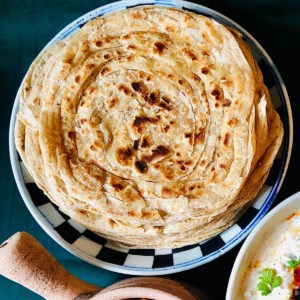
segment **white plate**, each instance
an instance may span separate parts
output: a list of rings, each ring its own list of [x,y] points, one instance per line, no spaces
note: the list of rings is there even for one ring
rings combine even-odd
[[[76,20],[66,27],[52,39],[46,47],[67,36],[78,29],[89,20],[110,12],[144,4],[153,5],[164,5],[188,10],[211,17],[242,32],[246,42],[250,47],[255,58],[263,73],[265,82],[270,92],[274,106],[280,115],[284,126],[285,134],[282,148],[275,161],[265,185],[260,192],[255,201],[247,211],[235,224],[225,231],[205,242],[177,249],[153,250],[125,250],[117,247],[105,239],[98,236],[87,230],[67,216],[61,213],[37,187],[28,174],[16,151],[13,135],[16,114],[18,110],[19,96],[20,90],[16,97],[10,124],[10,158],[17,185],[24,201],[31,213],[44,230],[58,243],[73,254],[90,263],[116,272],[139,275],[158,275],[178,272],[193,268],[213,260],[231,249],[244,239],[269,209],[283,181],[288,165],[292,144],[292,116],[288,97],[285,86],[274,64],[268,55],[252,36],[237,24],[223,15],[217,12],[200,5],[183,1],[176,1],[165,0],[161,1],[121,1],[106,5],[88,13]]]
[[[239,291],[237,287],[240,287],[243,276],[248,268],[251,259],[256,250],[260,248],[264,244],[265,234],[281,223],[289,216],[293,213],[300,209],[300,191],[285,200],[269,212],[256,227],[247,238],[239,252],[234,264],[230,277],[227,290],[226,300],[231,300],[240,299]]]

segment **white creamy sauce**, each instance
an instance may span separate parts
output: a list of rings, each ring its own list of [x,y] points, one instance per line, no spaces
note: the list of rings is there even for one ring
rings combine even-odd
[[[272,232],[267,234],[261,246],[254,255],[251,261],[248,271],[243,279],[240,296],[240,299],[249,300],[259,299],[264,300],[282,300],[280,299],[288,300],[291,296],[293,285],[293,269],[287,266],[287,261],[298,259],[300,256],[300,210],[292,218],[283,221],[280,225],[276,226]],[[261,293],[256,288],[258,281],[260,271],[265,268],[267,268],[276,270],[276,276],[280,276],[282,280],[282,284],[274,289],[268,296],[262,296]]]

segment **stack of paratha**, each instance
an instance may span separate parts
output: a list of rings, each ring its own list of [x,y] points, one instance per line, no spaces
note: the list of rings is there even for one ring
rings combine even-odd
[[[272,105],[260,71],[249,50],[238,33],[209,18],[184,11],[156,6],[144,6],[133,9],[112,13],[89,22],[74,34],[43,51],[34,62],[27,73],[22,90],[15,134],[17,148],[26,166],[37,184],[62,211],[88,228],[103,236],[128,246],[140,248],[177,247],[201,241],[225,229],[233,223],[257,194],[264,182],[281,143],[283,134],[282,124]]]

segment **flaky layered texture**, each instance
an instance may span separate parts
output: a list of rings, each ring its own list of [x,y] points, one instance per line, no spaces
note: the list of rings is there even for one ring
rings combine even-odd
[[[22,89],[19,112],[15,129],[16,144],[23,161],[37,184],[62,211],[88,228],[127,247],[148,248],[178,247],[201,241],[214,235],[231,225],[246,208],[264,183],[282,140],[283,132],[281,121],[273,108],[261,74],[248,49],[238,33],[209,18],[180,10],[154,6],[147,6],[109,14],[89,22],[74,34],[50,47],[39,55],[28,71]]]

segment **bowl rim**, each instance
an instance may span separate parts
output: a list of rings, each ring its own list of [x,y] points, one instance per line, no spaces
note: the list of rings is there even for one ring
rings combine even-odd
[[[290,215],[290,212],[284,212],[288,207],[292,206],[299,201],[299,210],[300,208],[300,191],[285,199],[271,210],[265,216],[253,230],[246,239],[239,252],[235,260],[230,276],[228,283],[226,295],[226,300],[232,300],[233,293],[236,282],[238,275],[241,263],[242,263],[244,258],[247,253],[248,249],[255,240],[259,239],[264,232],[266,227],[268,226],[269,221],[278,216],[278,214],[283,215],[281,216]],[[283,220],[281,219],[276,220],[276,224],[280,224]]]
[[[267,53],[251,34],[235,22],[221,13],[202,5],[186,1],[176,0],[156,0],[152,1],[142,0],[124,0],[107,4],[99,7],[80,16],[75,20],[67,25],[52,38],[41,51],[42,51],[50,45],[60,39],[73,32],[72,28],[93,19],[92,15],[107,8],[113,8],[112,11],[123,10],[126,6],[145,5],[159,5],[171,7],[181,7],[196,8],[204,12],[209,13],[221,18],[235,27],[248,37],[253,44],[257,47],[272,68],[272,72],[274,73],[277,80],[276,85],[280,85],[282,91],[285,104],[289,135],[287,142],[285,162],[274,186],[271,193],[269,194],[265,204],[260,210],[259,216],[256,216],[248,226],[242,230],[242,232],[229,241],[221,248],[211,253],[199,260],[195,259],[182,264],[154,269],[134,267],[122,266],[99,260],[91,256],[65,241],[54,229],[49,222],[37,208],[32,201],[30,196],[26,188],[22,175],[20,165],[16,163],[18,155],[15,147],[14,138],[14,127],[16,118],[16,114],[19,104],[20,93],[26,74],[21,83],[15,98],[10,121],[9,136],[9,147],[10,159],[15,180],[22,198],[33,217],[49,236],[68,251],[79,258],[96,266],[104,268],[119,273],[135,275],[160,275],[180,272],[194,268],[209,262],[217,258],[226,253],[245,239],[249,233],[263,217],[271,205],[274,199],[278,193],[286,174],[290,159],[293,140],[293,124],[292,113],[288,94],[280,73]],[[118,7],[123,4],[122,8]]]

